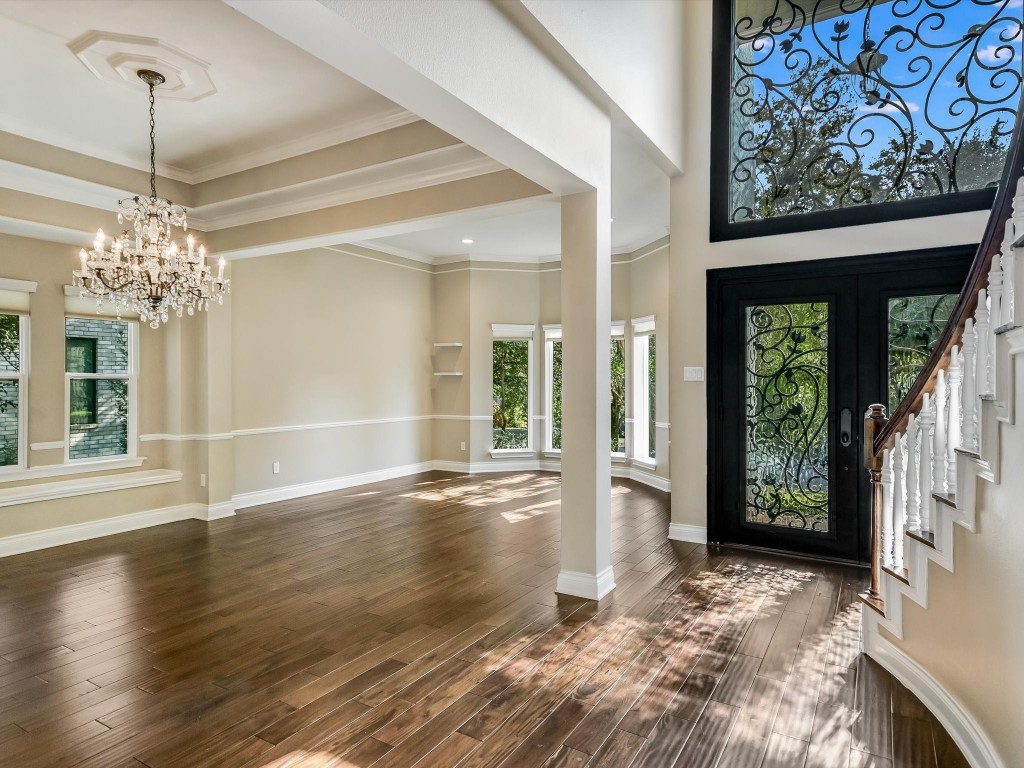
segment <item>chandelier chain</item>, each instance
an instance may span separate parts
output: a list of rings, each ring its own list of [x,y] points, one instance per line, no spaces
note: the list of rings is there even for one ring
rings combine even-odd
[[[151,170],[150,175],[151,199],[157,199],[156,186],[155,147],[155,102],[154,83],[148,83],[149,93],[150,137],[150,160]]]

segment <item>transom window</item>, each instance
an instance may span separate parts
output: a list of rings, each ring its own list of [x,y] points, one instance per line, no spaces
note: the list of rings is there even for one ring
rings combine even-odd
[[[136,366],[134,359],[136,324],[123,321],[67,317],[65,326],[67,457],[69,461],[131,455],[134,451],[134,410],[133,406]]]
[[[713,179],[713,238],[718,239],[987,208],[1000,177],[1014,124],[1022,77],[1021,51],[1022,17],[1019,1],[1005,0],[719,0],[716,23],[715,136]]]

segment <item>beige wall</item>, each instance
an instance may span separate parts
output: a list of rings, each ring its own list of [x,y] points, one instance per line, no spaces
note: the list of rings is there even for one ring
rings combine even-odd
[[[433,319],[431,273],[425,265],[384,257],[362,258],[360,249],[347,247],[346,251],[318,249],[238,261],[233,264],[232,375],[235,494],[325,480],[425,462],[431,460],[431,411]],[[323,426],[334,423],[373,420],[381,423],[346,426]],[[280,461],[280,475],[272,474],[272,463]],[[311,427],[286,431],[264,431],[284,427]]]
[[[712,13],[713,0],[694,0],[684,3],[686,44],[684,69],[688,74],[684,113],[685,158],[683,174],[671,180],[670,306],[671,384],[673,388],[669,420],[678,439],[673,442],[671,475],[676,489],[687,488],[692,492],[672,494],[672,519],[674,523],[705,526],[707,521],[706,472],[706,388],[704,383],[683,382],[683,366],[706,366],[706,270],[717,268],[825,258],[973,243],[979,240],[988,216],[986,211],[831,230],[713,243],[709,240],[710,137]]]
[[[0,234],[0,277],[38,282],[38,289],[30,298],[30,375],[28,389],[28,443],[64,441],[64,333],[65,299],[63,289],[71,280],[71,270],[76,266],[76,249],[71,246]],[[147,460],[136,471],[167,468],[186,472],[182,482],[0,508],[0,538],[185,503],[195,498],[192,485],[198,474],[191,471],[192,459],[187,445],[179,443],[170,451],[162,440],[141,442],[137,452]],[[166,431],[166,412],[179,408],[182,392],[178,387],[168,387],[165,364],[172,344],[161,332],[142,326],[139,334],[138,423],[140,436]],[[86,474],[5,482],[0,474],[0,490],[42,483],[113,474],[109,472],[92,472]],[[29,449],[28,466],[37,467],[63,463],[62,449],[35,451]],[[165,410],[165,401],[173,407]],[[195,317],[185,322],[195,324]]]
[[[1024,633],[1024,613],[1021,609],[1021,595],[1024,591],[1024,523],[1021,500],[1024,496],[1024,443],[1020,416],[1024,413],[1024,357],[1016,357],[1016,427],[997,423],[991,407],[985,406],[985,429],[998,431],[1001,460],[999,485],[978,481],[976,533],[972,533],[956,524],[953,550],[955,573],[930,563],[927,610],[905,598],[903,604],[904,641],[892,640],[920,664],[972,714],[987,734],[1007,767],[1024,765],[1024,732],[1020,727],[1020,713],[1024,712],[1024,664],[1021,660],[1020,643]]]

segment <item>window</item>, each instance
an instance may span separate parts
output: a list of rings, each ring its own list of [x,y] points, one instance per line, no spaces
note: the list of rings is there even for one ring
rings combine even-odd
[[[761,0],[718,0],[715,22],[712,238],[716,240],[989,208],[1005,162],[1021,86],[1021,18],[1019,4],[981,0],[950,2],[844,2],[840,0],[788,0],[783,4]]]
[[[27,364],[26,343],[27,318],[14,314],[0,314],[0,467],[21,467],[25,466],[26,426],[27,409],[25,401]]]
[[[546,428],[545,449],[551,451],[561,451],[562,378],[562,339],[560,326],[545,326],[545,367],[546,395],[545,399],[546,413]]]
[[[636,459],[654,461],[656,453],[655,413],[656,409],[656,343],[654,318],[633,319],[633,437],[632,456]]]
[[[625,455],[626,445],[626,372],[624,322],[617,322],[612,324],[612,334],[610,355],[611,361],[611,434],[610,446],[612,454],[619,455]]]
[[[891,297],[888,301],[888,352],[887,356],[889,413],[894,412],[910,389],[932,352],[950,316],[958,298],[959,294],[934,294],[936,295]]]
[[[87,319],[68,317],[66,321],[66,387],[67,461],[130,455],[134,454],[134,397],[136,364],[134,360],[136,324],[106,319]]]
[[[492,347],[492,443],[494,451],[530,451],[532,444],[532,404],[531,399],[533,332],[533,326],[493,325],[492,329],[494,336]]]

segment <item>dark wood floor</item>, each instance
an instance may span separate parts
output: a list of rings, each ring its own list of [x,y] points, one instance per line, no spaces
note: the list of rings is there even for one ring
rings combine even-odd
[[[601,604],[554,596],[558,562],[558,477],[534,473],[466,478],[439,473],[257,508],[215,523],[190,521],[0,560],[0,765],[128,767],[247,766],[254,768],[552,766],[847,768],[959,767],[967,765],[938,723],[908,691],[858,651],[860,571],[667,542],[667,496],[624,481],[615,481],[613,538],[618,589]]]

